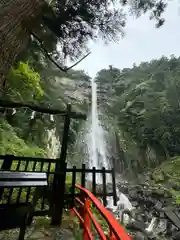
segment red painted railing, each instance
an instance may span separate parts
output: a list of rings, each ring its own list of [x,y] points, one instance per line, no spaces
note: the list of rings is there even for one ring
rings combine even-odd
[[[79,198],[75,197],[75,205],[71,210],[71,215],[73,211],[79,219],[83,228],[83,240],[94,240],[93,233],[92,235],[91,228],[91,223],[93,224],[100,239],[103,240],[132,240],[132,238],[128,235],[124,229],[118,222],[116,219],[103,205],[91,192],[84,188],[79,185],[76,185],[76,188],[80,190],[80,191],[83,195],[83,201]],[[109,236],[107,237],[102,229],[101,225],[100,225],[95,217],[92,213],[90,209],[90,204],[94,204],[93,205],[104,219],[108,225],[109,227]]]

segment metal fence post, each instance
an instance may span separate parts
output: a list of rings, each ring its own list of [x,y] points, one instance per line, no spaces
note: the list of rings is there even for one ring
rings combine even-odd
[[[68,140],[70,124],[71,110],[71,106],[69,103],[67,106],[67,113],[65,117],[64,124],[64,128],[62,144],[61,150],[60,157],[57,161],[55,169],[55,173],[54,177],[53,186],[54,203],[54,207],[52,219],[52,225],[57,225],[61,224],[63,210],[64,204],[64,193],[65,189],[66,173],[66,169],[67,165],[66,163],[66,159],[68,144]]]

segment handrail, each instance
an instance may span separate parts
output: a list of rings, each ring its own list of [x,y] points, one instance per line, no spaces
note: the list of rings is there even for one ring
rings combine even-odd
[[[94,239],[92,234],[90,231],[90,219],[94,226],[101,240],[108,240],[106,239],[115,240],[132,240],[132,238],[126,233],[124,229],[119,223],[116,219],[103,205],[91,192],[81,186],[77,184],[76,183],[76,188],[80,190],[80,191],[83,195],[84,198],[82,202],[82,200],[76,197],[74,200],[79,204],[81,211],[80,209],[80,213],[75,206],[71,209],[71,212],[74,212],[79,219],[84,229],[83,236],[83,240],[92,240]],[[105,235],[100,225],[93,214],[91,213],[90,208],[90,202],[94,205],[101,215],[106,221],[109,227],[110,232],[108,237]]]

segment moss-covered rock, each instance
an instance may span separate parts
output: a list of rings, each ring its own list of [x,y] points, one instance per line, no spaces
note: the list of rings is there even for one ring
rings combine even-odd
[[[180,205],[180,157],[178,156],[176,157],[170,158],[170,159],[165,162],[164,162],[158,167],[153,170],[152,174],[152,178],[149,182],[150,184],[150,188],[151,188],[160,195],[166,198],[172,198],[172,203]]]

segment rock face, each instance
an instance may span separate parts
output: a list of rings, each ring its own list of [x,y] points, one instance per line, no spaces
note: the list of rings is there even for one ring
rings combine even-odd
[[[172,197],[168,190],[169,186],[174,188],[174,184],[168,183],[168,188],[163,187],[163,185],[156,181],[150,172],[144,175],[139,181],[123,181],[122,178],[116,178],[117,182],[116,186],[120,192],[126,195],[132,204],[134,208],[128,213],[124,206],[119,206],[118,211],[124,212],[125,216],[129,216],[130,220],[126,224],[126,228],[134,238],[139,240],[144,239],[154,239],[161,240],[180,239],[180,216],[179,212],[180,208],[172,202]],[[112,191],[112,185],[108,184],[107,188],[107,192]],[[98,192],[102,192],[102,185],[98,185],[97,188]],[[115,209],[108,208],[115,216],[119,215],[113,210]],[[92,190],[91,183],[89,183],[88,189]],[[124,219],[120,217],[121,218],[117,218],[120,222]],[[162,181],[162,176],[159,176],[160,181]],[[179,190],[179,186],[175,185]]]
[[[131,182],[126,182],[124,181],[117,184],[119,191],[124,193],[128,197],[132,204],[135,208],[131,215],[131,222],[125,227],[131,232],[135,239],[163,239],[179,239],[180,225],[179,208],[172,204],[172,199],[168,191],[159,184],[152,184],[150,174],[147,174],[145,180],[141,181],[144,184],[135,184]]]

